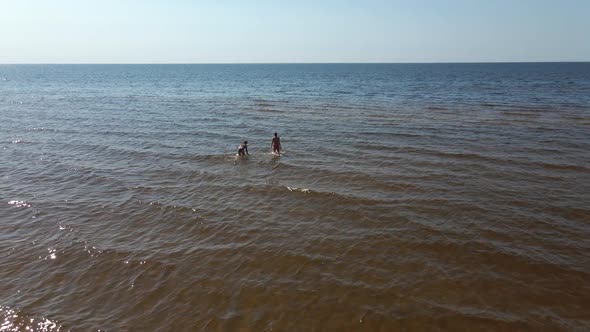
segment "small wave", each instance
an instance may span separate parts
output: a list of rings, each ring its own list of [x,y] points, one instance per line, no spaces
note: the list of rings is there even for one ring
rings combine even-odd
[[[261,98],[254,98],[253,101],[257,103],[271,102],[276,103],[281,103],[285,104],[289,102],[288,100],[272,100]]]
[[[287,186],[286,188],[290,191],[295,191],[305,193],[307,194],[311,193],[311,190],[306,188],[302,188],[292,187]]]
[[[502,111],[501,114],[506,116],[523,117],[539,117],[541,114],[533,112],[513,111]]]
[[[275,109],[267,108],[262,108],[257,110],[260,112],[271,113],[285,113],[285,111]]]
[[[444,107],[434,106],[430,106],[425,108],[428,110],[439,111],[447,111],[448,109]]]
[[[232,153],[230,154],[218,154],[198,155],[192,156],[191,155],[190,160],[195,161],[211,161],[216,162],[231,161],[235,160],[235,155],[236,154]]]
[[[299,174],[306,177],[311,176],[321,183],[333,187],[333,186],[340,187],[342,183],[349,183],[345,190],[354,188],[356,186],[364,188],[373,188],[373,195],[378,191],[385,192],[399,191],[400,190],[423,191],[422,187],[410,183],[393,181],[384,181],[378,177],[379,175],[364,173],[361,171],[337,171],[329,168],[300,165],[293,165],[281,162],[279,167],[293,174]],[[313,190],[312,193],[318,193]]]
[[[459,159],[472,160],[493,161],[497,160],[496,159],[496,158],[485,156],[477,153],[465,152],[446,152],[438,151],[433,153],[438,156],[440,156],[446,158],[452,158]]]
[[[325,191],[319,191],[305,188],[292,187],[288,186],[284,188],[291,192],[306,194],[321,200],[329,200],[331,204],[339,204],[353,206],[372,206],[386,204],[388,201],[375,198],[368,198],[354,195]],[[278,188],[258,187],[256,188],[248,188],[249,191],[255,190],[268,192],[269,191],[278,190]]]
[[[339,90],[336,90],[332,91],[332,94],[341,94],[348,95],[354,93],[351,91]]]
[[[255,99],[253,100],[256,105],[262,107],[269,107],[274,106],[274,103],[269,100],[261,99]]]
[[[13,205],[15,207],[24,207],[26,208],[31,207],[31,204],[28,203],[24,201],[14,200],[10,200],[12,201],[8,201],[9,206],[10,205]]]
[[[410,147],[401,147],[399,148],[395,148],[398,152],[407,153],[428,155],[443,158],[455,159],[464,160],[475,160],[489,162],[497,162],[502,160],[492,156],[488,156],[473,152],[452,152],[435,150],[431,149]]]
[[[16,139],[18,140],[13,140],[12,143],[15,144],[26,143],[22,140]]]
[[[392,137],[417,137],[421,138],[425,136],[424,134],[415,133],[401,132],[391,132],[387,133],[372,131],[365,131],[363,132],[359,132],[358,135],[365,136],[377,136],[381,137],[385,136]],[[371,145],[371,146],[375,145],[375,143],[369,145]],[[434,135],[430,135],[431,138]]]
[[[575,165],[561,164],[544,163],[540,165],[542,166],[542,167],[547,169],[564,170],[578,171],[582,172],[586,172],[590,171],[590,169],[586,168],[587,167]]]

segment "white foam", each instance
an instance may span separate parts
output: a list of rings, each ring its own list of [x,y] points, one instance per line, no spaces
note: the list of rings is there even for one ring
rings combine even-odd
[[[305,193],[311,193],[311,190],[306,188],[302,188],[292,187],[287,186],[286,188],[290,191],[295,191]]]

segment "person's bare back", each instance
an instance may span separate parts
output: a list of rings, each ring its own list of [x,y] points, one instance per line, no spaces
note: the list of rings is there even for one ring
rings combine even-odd
[[[282,148],[281,146],[280,139],[277,133],[274,133],[274,138],[273,136],[271,145],[273,153],[280,155],[280,152]]]

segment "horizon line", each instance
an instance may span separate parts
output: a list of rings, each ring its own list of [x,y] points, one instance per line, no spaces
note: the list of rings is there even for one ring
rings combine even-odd
[[[0,65],[280,65],[303,64],[308,64],[312,65],[319,64],[514,64],[537,63],[590,63],[590,60],[577,60],[569,61],[564,61],[448,61],[400,62],[24,62],[20,63],[14,62],[4,63],[0,63]]]

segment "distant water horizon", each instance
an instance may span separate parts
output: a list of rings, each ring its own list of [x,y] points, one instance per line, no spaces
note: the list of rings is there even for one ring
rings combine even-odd
[[[581,64],[590,63],[590,60],[573,60],[571,61],[467,61],[413,62],[159,62],[73,62],[58,62],[54,63],[50,62],[0,63],[0,65],[299,65],[303,64],[316,65],[329,65],[333,64],[338,65],[387,64],[391,65],[418,64],[428,65],[433,64],[484,64],[566,64],[570,63],[574,64],[578,63]]]
[[[0,64],[0,331],[71,331],[168,330],[175,331],[454,330],[589,331],[588,290],[590,270],[590,62],[529,62],[525,63],[107,64]],[[277,132],[284,148],[281,158],[271,154],[271,137]],[[237,146],[247,139],[250,157],[237,158]]]

